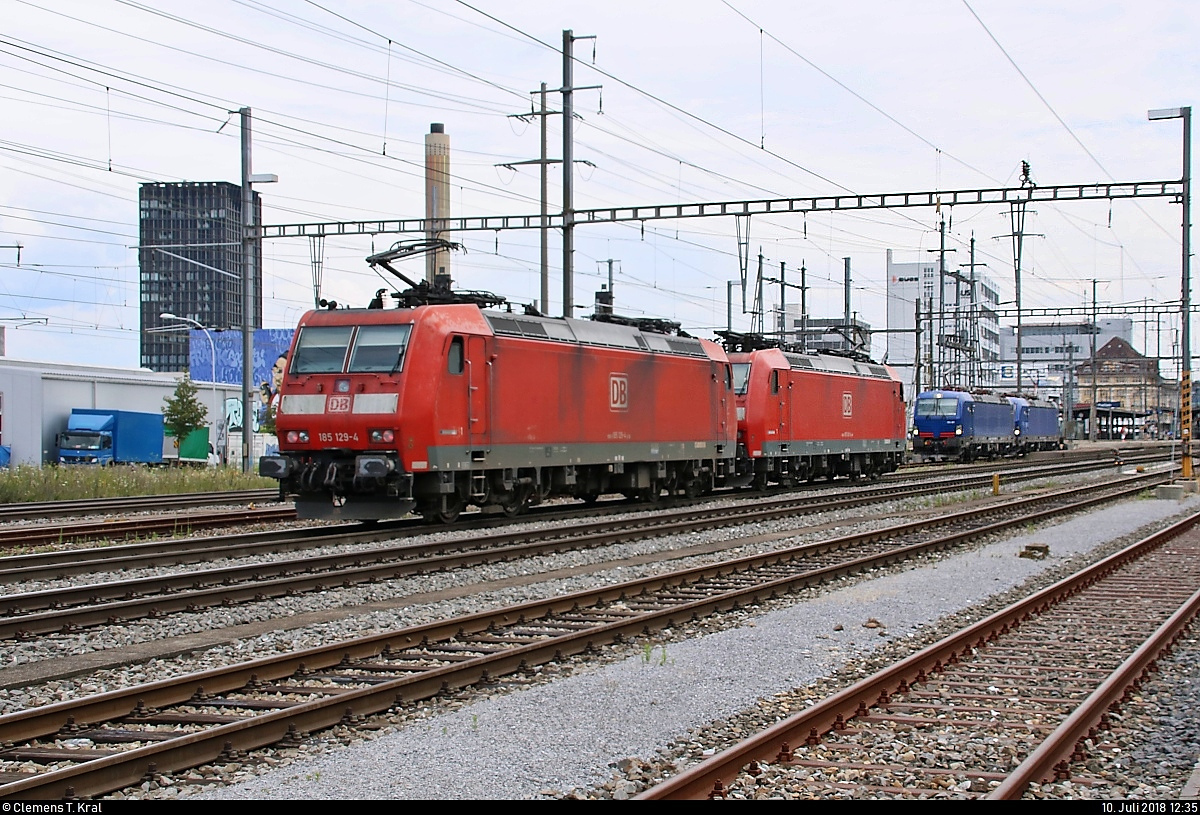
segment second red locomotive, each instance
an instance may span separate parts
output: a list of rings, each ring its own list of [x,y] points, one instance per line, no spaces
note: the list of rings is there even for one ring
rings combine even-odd
[[[738,397],[739,455],[746,459],[739,467],[752,473],[755,486],[777,483],[786,486],[803,481],[844,476],[856,480],[863,476],[874,478],[897,469],[904,459],[907,446],[903,384],[890,368],[864,359],[838,355],[789,353],[775,347],[730,354]]]

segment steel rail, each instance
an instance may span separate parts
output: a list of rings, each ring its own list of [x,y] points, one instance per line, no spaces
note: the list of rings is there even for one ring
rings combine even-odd
[[[275,523],[295,520],[296,513],[293,507],[263,509],[243,508],[213,512],[199,512],[168,515],[148,515],[90,523],[71,521],[56,524],[0,528],[0,548],[26,547],[98,539],[115,540],[161,534],[189,534],[191,530],[234,526],[240,524]]]
[[[278,488],[196,493],[130,496],[118,498],[78,499],[38,502],[19,502],[0,504],[0,521],[53,517],[68,515],[72,516],[88,514],[125,513],[166,507],[170,509],[182,507],[278,500]]]
[[[771,763],[790,752],[790,745],[797,745],[843,727],[870,704],[925,681],[928,673],[1009,631],[1010,627],[1075,594],[1129,562],[1193,529],[1200,521],[1199,512],[1128,547],[832,695],[809,708],[636,795],[637,800],[702,799],[726,794],[729,783],[748,766]],[[1030,782],[1048,776],[1077,746],[1108,708],[1200,610],[1200,591],[1174,613],[1169,620],[1109,678],[988,797],[1017,798]]]

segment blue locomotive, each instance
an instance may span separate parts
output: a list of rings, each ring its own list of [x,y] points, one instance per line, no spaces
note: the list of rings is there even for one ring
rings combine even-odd
[[[1019,455],[1035,451],[1061,449],[1063,442],[1060,413],[1058,407],[1053,403],[1035,398],[1028,398],[1017,396],[1007,396],[1014,409],[1014,432],[1016,436],[1014,450]]]
[[[980,458],[993,458],[1011,452],[1016,443],[1015,408],[1008,399],[989,392],[971,392],[949,389],[920,392],[915,403],[912,436],[914,456],[925,461],[957,460],[965,462]]]

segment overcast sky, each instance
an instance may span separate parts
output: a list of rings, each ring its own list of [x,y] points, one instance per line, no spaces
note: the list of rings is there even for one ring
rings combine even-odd
[[[424,217],[424,136],[433,122],[444,123],[451,145],[453,217],[539,212],[538,170],[498,166],[539,157],[538,122],[514,117],[531,111],[540,83],[561,87],[563,30],[579,36],[574,77],[576,104],[574,206],[590,208],[868,193],[967,190],[1018,186],[1024,160],[1038,185],[1178,180],[1182,173],[1182,122],[1147,120],[1147,109],[1189,106],[1200,83],[1200,4],[1187,0],[1032,2],[1028,0],[795,0],[528,1],[524,0],[209,0],[0,0],[0,312],[10,358],[138,366],[137,186],[147,181],[239,181],[238,107],[254,111],[254,172],[278,174],[279,183],[260,186],[266,225]],[[750,225],[751,276],[762,252],[766,275],[796,281],[806,266],[811,317],[841,316],[844,257],[852,258],[853,309],[876,328],[886,328],[886,251],[900,261],[929,260],[938,245],[938,220],[947,219],[948,267],[967,263],[969,240],[1006,301],[1014,296],[1013,258],[1007,206],[961,206],[953,208],[755,216]],[[1087,306],[1096,285],[1100,304],[1180,302],[1180,206],[1165,199],[1036,205],[1028,216],[1021,298],[1026,307]],[[694,335],[708,337],[726,325],[727,282],[739,278],[737,225],[732,217],[577,227],[574,290],[577,315],[587,315],[612,262],[616,312],[673,319]],[[537,230],[455,234],[466,250],[451,258],[455,287],[493,291],[519,306],[541,297]],[[314,301],[309,242],[304,238],[264,242],[264,328],[291,328]],[[384,284],[363,259],[410,234],[326,240],[322,296],[360,307]],[[551,234],[551,314],[561,314],[561,235]],[[550,116],[550,158],[562,156],[561,116]],[[561,211],[561,168],[551,167],[550,210]],[[750,328],[735,294],[734,330]],[[424,262],[409,259],[400,268],[419,278]],[[1164,351],[1178,324],[1162,321]],[[872,351],[881,358],[887,341],[880,335]]]

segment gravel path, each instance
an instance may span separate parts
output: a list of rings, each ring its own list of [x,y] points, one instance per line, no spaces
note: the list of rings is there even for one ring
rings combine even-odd
[[[972,552],[931,558],[869,579],[850,579],[840,588],[807,591],[767,608],[745,610],[736,628],[705,632],[703,622],[693,631],[662,632],[654,642],[622,645],[608,664],[573,664],[546,669],[558,678],[513,692],[483,689],[403,712],[373,739],[358,733],[352,745],[314,756],[338,741],[336,733],[321,734],[306,748],[270,752],[270,766],[231,768],[229,773],[195,773],[145,788],[144,797],[215,799],[436,799],[440,800],[629,797],[647,768],[716,748],[709,746],[738,737],[739,717],[752,724],[760,699],[869,671],[872,657],[882,660],[938,637],[937,625],[948,615],[978,615],[1001,593],[1057,579],[1078,555],[1104,552],[1129,543],[1172,518],[1200,510],[1200,496],[1182,501],[1129,500],[1056,525],[988,544]],[[1200,649],[1194,636],[1179,652],[1193,656],[1170,661],[1171,683],[1153,695],[1151,716],[1164,717],[1160,732],[1171,736],[1130,745],[1130,775],[1157,774],[1162,783],[1122,787],[1131,797],[1176,797],[1200,752],[1200,725],[1193,712],[1200,709]],[[1050,556],[1041,561],[1018,557],[1019,550],[1032,543],[1050,544]],[[198,782],[231,777],[239,783],[207,789]]]

